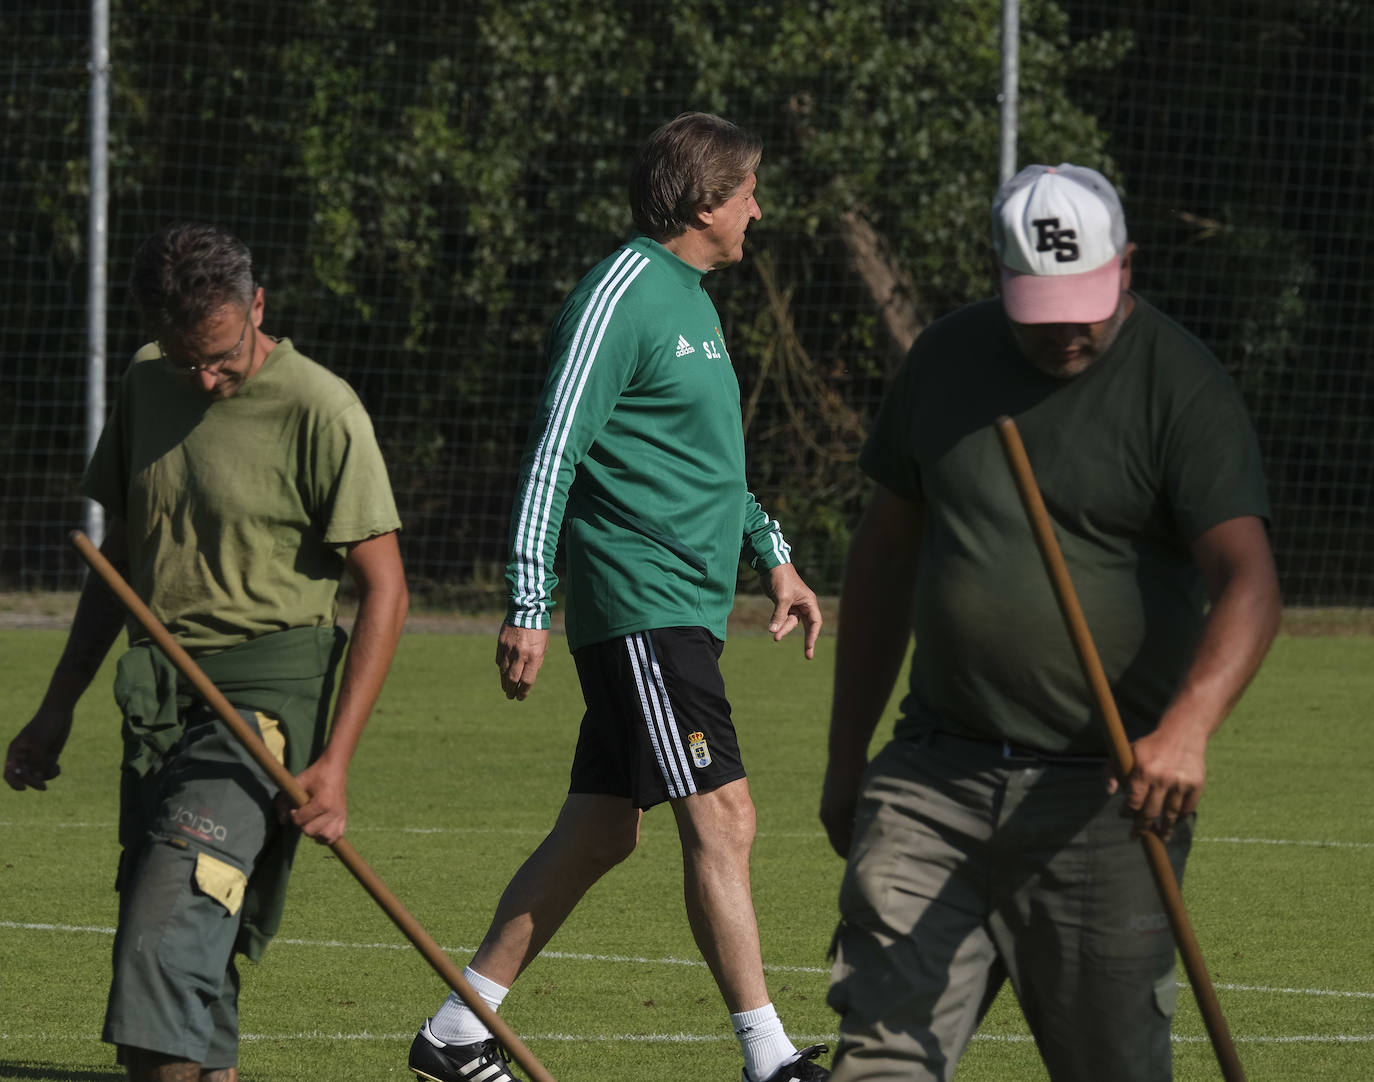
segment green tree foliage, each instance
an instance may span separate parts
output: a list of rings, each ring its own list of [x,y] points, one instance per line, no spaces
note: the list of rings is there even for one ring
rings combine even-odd
[[[1117,133],[1111,148],[1129,181],[1127,204],[1140,248],[1138,280],[1150,296],[1212,346],[1239,382],[1255,415],[1268,462],[1276,549],[1287,596],[1294,601],[1369,601],[1374,592],[1374,478],[1368,462],[1374,435],[1374,371],[1362,346],[1374,333],[1374,310],[1368,302],[1374,220],[1369,173],[1374,142],[1374,83],[1369,58],[1374,47],[1374,6],[1335,0],[1270,0],[1248,5],[1170,0],[1149,5],[1103,5],[1073,0],[1065,5],[1080,35],[1127,34],[1136,44],[1120,64],[1075,78],[1074,96],[1095,103],[1104,125]]]
[[[411,8],[362,0],[219,5],[199,0],[116,0],[113,6],[112,252],[118,281],[136,237],[173,215],[217,218],[253,243],[269,293],[271,321],[352,380],[377,419],[405,510],[407,559],[420,580],[480,575],[501,557],[509,485],[544,362],[540,344],[552,312],[578,277],[629,230],[624,181],[635,146],[653,127],[686,108],[718,111],[760,132],[767,145],[759,192],[765,213],[744,266],[707,280],[719,302],[748,403],[751,469],[762,499],[783,520],[813,574],[833,577],[860,485],[853,462],[864,419],[909,337],[934,315],[986,290],[986,198],[995,185],[999,6],[991,0],[932,3],[684,0],[673,5],[606,5],[595,0],[452,0]],[[23,192],[56,257],[73,267],[81,256],[84,189],[77,65],[63,69],[70,115],[60,154],[33,155]],[[1098,159],[1105,140],[1091,119],[1067,101],[1063,60],[1029,65],[1035,108],[1068,119],[1063,139]],[[26,37],[70,56],[81,25],[52,12],[28,15]],[[1052,4],[1034,5],[1029,39],[1048,61],[1065,20]],[[127,348],[135,333],[124,310],[114,341]]]
[[[245,1],[227,6],[201,0],[112,0],[111,373],[138,338],[119,288],[136,238],[173,216],[218,219],[252,244],[268,291],[268,323],[353,382],[376,419],[403,509],[405,558],[420,590],[492,583],[502,558],[511,486],[532,402],[543,376],[543,332],[566,291],[629,230],[625,179],[636,144],[658,124],[687,108],[717,111],[760,133],[766,145],[758,192],[765,217],[751,231],[744,265],[708,277],[742,383],[752,484],[766,507],[784,521],[804,570],[822,587],[833,587],[862,486],[853,460],[882,387],[913,336],[932,319],[990,290],[986,206],[997,184],[1001,0],[702,0],[608,5],[597,0],[432,0],[421,6],[366,0]],[[1,257],[16,288],[6,300],[5,348],[40,370],[5,371],[7,407],[57,433],[42,475],[76,478],[82,393],[70,359],[82,356],[81,278],[86,214],[85,5],[58,2],[0,16],[0,33],[18,43],[4,100]],[[1169,152],[1168,124],[1138,124],[1142,46],[1157,29],[1149,12],[1112,5],[1026,0],[1021,9],[1020,159],[1091,163],[1132,191],[1143,156]],[[1225,199],[1188,205],[1218,228],[1182,223],[1165,258],[1186,259],[1188,245],[1217,241],[1213,303],[1240,334],[1231,357],[1257,356],[1254,379],[1291,381],[1315,258],[1282,218],[1227,216],[1253,194],[1240,179],[1207,187]],[[1244,64],[1205,100],[1191,99],[1188,63],[1146,105],[1196,109],[1214,127],[1237,115],[1249,76],[1285,56],[1282,36],[1240,35]],[[7,521],[71,522],[76,515],[69,497],[10,486],[0,500]],[[1271,25],[1287,33],[1336,32],[1335,3],[1288,4]],[[1272,268],[1273,290],[1227,291],[1226,268],[1259,252]],[[0,578],[32,567],[19,533],[0,522]],[[67,365],[64,393],[38,394],[43,365]],[[22,474],[13,438],[0,433],[0,475]],[[1237,143],[1236,162],[1261,151]],[[1117,129],[1153,133],[1128,142]],[[1350,77],[1367,97],[1367,75]],[[1146,220],[1162,212],[1142,199]]]

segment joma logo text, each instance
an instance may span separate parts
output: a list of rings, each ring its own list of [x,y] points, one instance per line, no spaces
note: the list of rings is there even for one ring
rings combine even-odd
[[[227,839],[227,828],[219,824],[205,816],[179,805],[171,820],[176,826],[196,835],[222,842]]]
[[[1139,933],[1152,933],[1161,932],[1168,929],[1168,919],[1165,913],[1142,913],[1132,914],[1128,922],[1128,930]]]

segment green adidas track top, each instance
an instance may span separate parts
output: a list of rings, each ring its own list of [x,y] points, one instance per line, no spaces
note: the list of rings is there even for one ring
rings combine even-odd
[[[566,631],[571,649],[633,632],[669,626],[700,626],[724,640],[742,552],[758,572],[790,560],[779,524],[766,515],[746,486],[739,389],[713,304],[702,286],[703,273],[645,236],[636,236],[591,271],[570,294],[549,334],[549,369],[522,462],[511,523],[507,620],[515,627],[548,628],[556,579],[553,563],[561,526],[566,530]]]

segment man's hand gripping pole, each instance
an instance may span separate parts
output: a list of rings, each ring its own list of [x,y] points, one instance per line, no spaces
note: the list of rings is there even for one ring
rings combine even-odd
[[[273,757],[256,732],[251,728],[85,534],[74,530],[69,537],[85,561],[133,616],[183,676],[298,809],[308,801],[308,796],[285,767]],[[447,984],[468,1005],[533,1082],[555,1082],[553,1076],[465,980],[461,972],[345,838],[339,838],[329,847]]]
[[[1001,417],[995,426],[1073,646],[1102,718],[1114,770],[1123,785],[1134,768],[1134,756],[1055,535],[1018,430],[1010,417]],[[1245,1082],[1245,1076],[1209,976],[1162,839],[1152,829],[1141,833],[1141,840],[1202,1017],[1226,1082]]]

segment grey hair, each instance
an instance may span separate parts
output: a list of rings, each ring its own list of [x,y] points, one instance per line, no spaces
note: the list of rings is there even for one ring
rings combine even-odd
[[[149,331],[187,330],[198,325],[226,304],[241,305],[245,310],[251,305],[255,290],[251,252],[241,240],[217,226],[193,222],[176,222],[162,228],[142,242],[135,255],[129,283],[131,294],[145,326]]]

